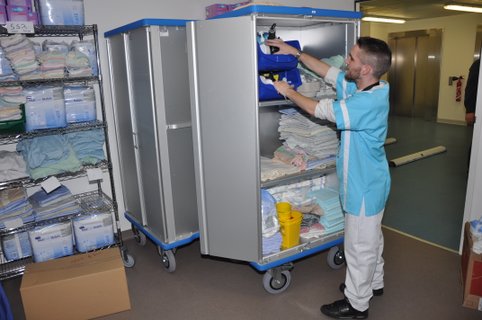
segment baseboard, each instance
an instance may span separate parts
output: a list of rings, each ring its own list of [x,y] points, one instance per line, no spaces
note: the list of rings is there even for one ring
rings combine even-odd
[[[465,121],[455,120],[447,119],[437,118],[436,122],[439,123],[448,124],[459,125],[466,126],[467,125]]]
[[[439,248],[453,253],[460,254],[458,251],[445,247],[429,241],[419,238],[409,234],[390,227],[384,226],[386,225],[382,225],[382,227],[389,230],[408,237],[419,241],[425,243]]]

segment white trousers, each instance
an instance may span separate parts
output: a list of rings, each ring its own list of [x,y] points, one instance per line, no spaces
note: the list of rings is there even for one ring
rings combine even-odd
[[[384,288],[384,273],[383,269],[384,265],[384,261],[382,257],[384,242],[381,226],[384,210],[377,214],[369,217],[365,216],[364,206],[362,206],[362,212],[357,216],[347,213],[345,215],[344,251],[346,262],[345,295],[348,299],[352,307],[360,311],[365,311],[369,306],[369,302],[373,294],[372,290]]]

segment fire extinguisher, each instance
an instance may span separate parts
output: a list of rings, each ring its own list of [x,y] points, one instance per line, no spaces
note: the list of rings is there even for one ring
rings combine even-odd
[[[462,98],[462,81],[463,77],[461,76],[459,77],[458,78],[456,84],[456,91],[455,100],[458,102],[460,102]]]

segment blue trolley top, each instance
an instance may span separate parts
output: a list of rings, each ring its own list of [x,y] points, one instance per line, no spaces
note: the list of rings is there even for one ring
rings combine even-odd
[[[193,21],[191,20],[169,19],[143,19],[136,21],[109,31],[105,32],[104,35],[106,38],[122,33],[142,27],[149,26],[185,26],[187,22]]]
[[[210,18],[214,19],[243,16],[257,13],[268,14],[285,15],[298,16],[307,16],[328,17],[343,18],[360,19],[362,16],[361,12],[337,10],[303,7],[272,6],[266,5],[251,5],[244,7]]]

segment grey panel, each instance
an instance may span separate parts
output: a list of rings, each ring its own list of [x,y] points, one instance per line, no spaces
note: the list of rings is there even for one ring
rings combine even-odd
[[[198,197],[204,195],[204,208],[198,208],[205,214],[206,230],[201,230],[201,240],[207,244],[207,248],[201,248],[211,255],[249,261],[257,261],[260,257],[261,236],[259,221],[259,176],[257,100],[257,87],[255,37],[255,28],[250,16],[238,18],[213,20],[195,22],[195,50],[193,59],[197,61],[197,80],[199,99],[198,109],[200,125],[199,131],[200,137],[201,159],[197,167],[201,172],[203,185],[198,186]]]
[[[138,165],[141,173],[141,179],[146,215],[146,220],[145,222],[161,241],[166,242],[166,232],[163,211],[164,211],[163,194],[161,187],[161,173],[160,162],[158,156],[157,133],[155,107],[153,99],[154,90],[151,78],[152,72],[151,66],[152,62],[151,60],[148,35],[145,28],[129,31],[130,55],[133,67],[132,70],[132,85],[136,118],[136,129],[138,144],[139,161]]]
[[[190,106],[189,91],[188,72],[187,58],[186,37],[186,29],[183,27],[161,27],[160,38],[160,51],[162,66],[163,85],[165,104],[166,119],[168,124],[184,123],[190,121]]]
[[[125,45],[123,35],[117,35],[108,39],[109,55],[109,59],[111,71],[111,81],[114,106],[115,128],[116,128],[118,145],[119,159],[125,207],[141,224],[142,222],[140,198],[136,164],[134,149],[133,132],[131,120],[129,101],[129,88],[127,80],[127,70]]]
[[[198,230],[198,226],[196,200],[196,193],[194,175],[193,150],[192,145],[192,135],[191,128],[181,128],[167,131],[167,136],[169,148],[170,176],[172,193],[175,224],[175,228],[177,235],[189,234]]]

